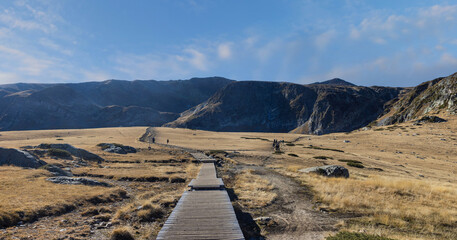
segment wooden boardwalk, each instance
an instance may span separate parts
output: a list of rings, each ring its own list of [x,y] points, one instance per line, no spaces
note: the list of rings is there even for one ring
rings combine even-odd
[[[227,192],[224,188],[223,182],[221,178],[217,178],[216,170],[214,164],[215,160],[203,154],[191,154],[198,160],[204,160],[197,178],[192,180],[189,186],[192,190],[184,192],[173,211],[163,226],[156,239],[244,239],[243,235],[238,222]]]

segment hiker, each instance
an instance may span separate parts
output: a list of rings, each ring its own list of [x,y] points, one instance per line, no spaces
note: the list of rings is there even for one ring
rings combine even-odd
[[[167,144],[169,144],[169,139],[167,139]]]
[[[152,143],[155,143],[155,137],[152,138]]]

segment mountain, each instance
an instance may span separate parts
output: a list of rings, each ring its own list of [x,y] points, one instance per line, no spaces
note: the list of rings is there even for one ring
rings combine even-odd
[[[217,77],[210,78],[193,78],[189,80],[157,81],[152,80],[142,81],[138,80],[134,81],[110,80],[102,82],[71,83],[63,84],[28,84],[24,83],[0,85],[0,130],[17,130],[102,127],[121,126],[158,126],[176,119],[180,113],[206,100],[218,90],[230,83],[233,80]]]
[[[457,72],[447,77],[438,78],[431,81],[425,82],[413,88],[394,102],[391,103],[391,107],[388,108],[384,115],[377,120],[377,125],[386,125],[403,122],[420,118],[428,114],[434,114],[445,111],[452,114],[457,114]]]
[[[312,84],[325,85],[332,85],[349,86],[356,86],[356,85],[339,78],[334,78],[329,80],[321,82],[316,82]]]
[[[343,86],[332,84],[321,84],[303,85],[288,83],[249,81],[231,82],[206,101],[182,113],[178,119],[165,125],[171,127],[180,127],[218,131],[245,131],[268,132],[290,132],[320,134],[333,132],[350,131],[366,125],[377,118],[384,110],[384,104],[398,95],[401,89],[399,88]]]

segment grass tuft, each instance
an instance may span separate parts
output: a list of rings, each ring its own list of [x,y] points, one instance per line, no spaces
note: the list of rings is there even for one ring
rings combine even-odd
[[[119,227],[121,228],[117,228],[112,231],[110,240],[134,240],[134,238],[131,233],[131,229],[127,227]]]
[[[51,148],[48,150],[48,154],[51,156],[61,158],[67,158],[71,157],[71,153],[65,150],[53,148]]]
[[[358,233],[350,232],[342,231],[344,232],[340,232],[337,234],[336,235],[327,237],[326,240],[392,240],[392,239],[380,236],[375,235],[371,235],[362,233]]]

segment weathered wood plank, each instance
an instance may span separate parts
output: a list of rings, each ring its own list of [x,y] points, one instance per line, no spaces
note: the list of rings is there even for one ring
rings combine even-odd
[[[238,222],[227,192],[225,190],[221,190],[224,186],[222,179],[218,178],[214,163],[203,163],[197,178],[192,180],[189,186],[194,190],[184,192],[173,211],[163,226],[156,239],[238,239],[244,239],[243,235]],[[198,160],[211,158],[201,153],[194,153],[192,155]]]
[[[188,191],[183,194],[173,212],[167,220],[159,234],[157,239],[244,239],[228,195],[225,190],[212,190],[208,191]]]

